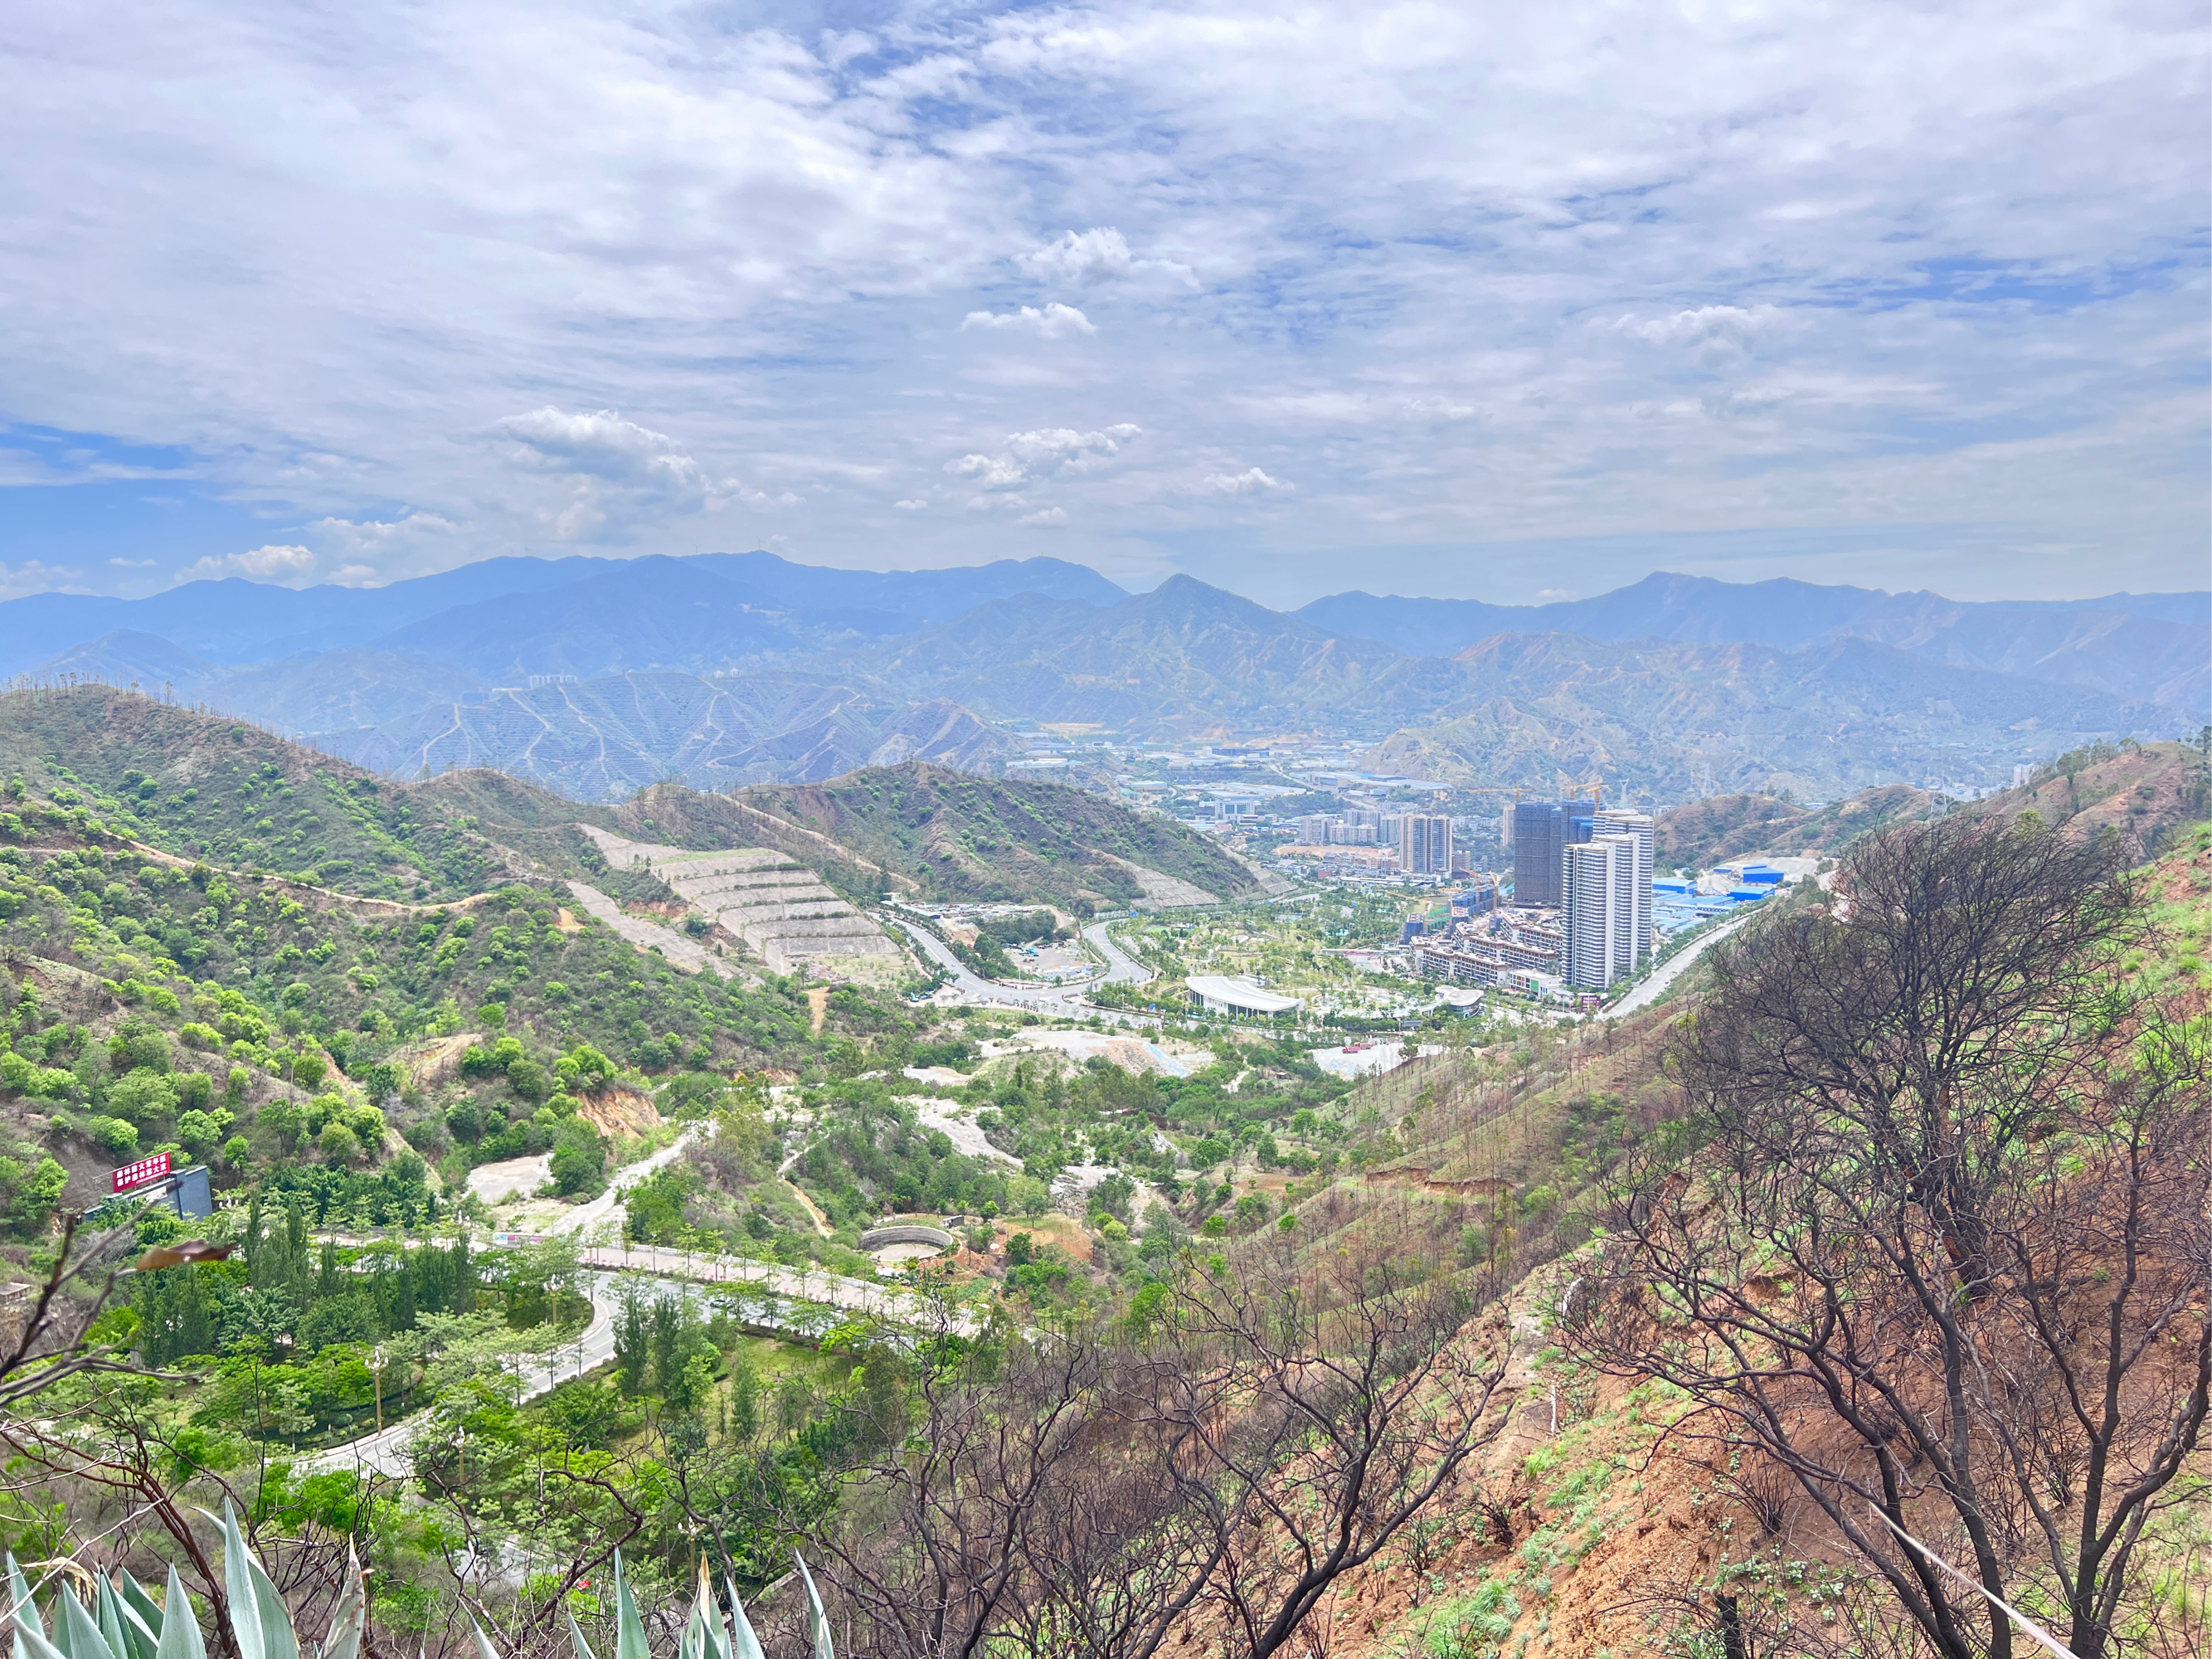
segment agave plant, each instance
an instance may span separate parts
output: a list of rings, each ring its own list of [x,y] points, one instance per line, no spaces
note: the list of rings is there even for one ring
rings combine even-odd
[[[93,1606],[89,1610],[67,1582],[58,1590],[51,1631],[41,1618],[22,1572],[11,1553],[6,1558],[10,1618],[15,1632],[14,1659],[206,1659],[198,1623],[174,1565],[170,1566],[165,1598],[159,1605],[128,1571],[118,1567],[104,1577],[92,1577]],[[242,1659],[301,1659],[302,1650],[283,1598],[246,1544],[228,1504],[223,1518],[225,1569],[234,1636]],[[325,1642],[309,1649],[309,1659],[358,1659],[367,1611],[361,1571],[349,1545],[345,1586]]]
[[[679,1642],[676,1659],[764,1659],[763,1651],[743,1607],[734,1583],[725,1578],[729,1618],[726,1625],[704,1560],[700,1563],[697,1591]],[[613,1557],[617,1637],[614,1659],[648,1659],[646,1632],[625,1576],[620,1550]],[[814,1659],[836,1659],[828,1620],[817,1588],[803,1559],[793,1556],[808,1603],[808,1629]],[[566,1620],[576,1659],[599,1659],[570,1612]],[[477,1631],[481,1659],[501,1659],[481,1631]]]
[[[65,1563],[63,1568],[88,1580],[93,1590],[90,1609],[66,1581],[58,1593],[51,1631],[42,1618],[21,1571],[11,1553],[5,1557],[10,1619],[15,1632],[14,1659],[207,1659],[198,1623],[174,1565],[170,1566],[165,1598],[159,1604],[133,1577],[120,1566],[102,1578]],[[244,1538],[228,1504],[223,1514],[224,1565],[233,1634],[241,1659],[303,1659],[303,1649],[283,1599]],[[702,1562],[697,1594],[680,1641],[677,1659],[765,1659],[733,1584],[726,1582],[730,1620],[726,1624]],[[305,1659],[359,1659],[367,1611],[362,1575],[350,1544],[344,1588],[325,1641],[305,1650]],[[616,1659],[648,1659],[645,1632],[617,1551],[614,1558],[617,1623]],[[817,1588],[802,1559],[797,1568],[806,1595],[812,1659],[835,1659],[829,1626]],[[570,1612],[566,1619],[577,1659],[597,1659]],[[480,1659],[503,1659],[480,1628],[475,1629]]]

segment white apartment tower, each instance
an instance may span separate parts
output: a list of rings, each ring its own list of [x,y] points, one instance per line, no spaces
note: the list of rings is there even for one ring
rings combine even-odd
[[[1407,814],[1398,820],[1397,848],[1400,872],[1412,875],[1449,875],[1452,867],[1452,841],[1451,821],[1449,816]]]
[[[1632,970],[1643,953],[1638,950],[1637,903],[1639,848],[1633,835],[1607,834],[1565,847],[1561,911],[1565,926],[1564,976],[1570,984],[1580,989],[1601,990]],[[1649,878],[1642,883],[1648,906]]]
[[[1635,908],[1633,925],[1636,953],[1632,967],[1651,954],[1655,947],[1652,923],[1652,880],[1656,872],[1656,820],[1650,815],[1616,807],[1595,813],[1592,827],[1594,836],[1626,835],[1637,842],[1637,866],[1634,878]]]

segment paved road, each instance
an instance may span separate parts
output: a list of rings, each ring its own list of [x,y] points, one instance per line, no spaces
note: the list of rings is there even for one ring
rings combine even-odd
[[[1157,972],[1129,957],[1111,939],[1107,922],[1098,922],[1083,929],[1083,935],[1107,960],[1109,969],[1099,983],[1144,984],[1158,976]]]
[[[1708,948],[1743,925],[1748,918],[1747,915],[1732,919],[1686,946],[1617,1005],[1605,1011],[1607,1018],[1620,1018],[1638,1012],[1651,1003]]]
[[[601,1223],[613,1216],[622,1205],[628,1191],[680,1157],[688,1145],[704,1133],[704,1125],[692,1125],[684,1127],[672,1145],[616,1171],[605,1193],[568,1212],[544,1229],[547,1233],[586,1237]]]
[[[948,972],[963,999],[974,1002],[1018,1007],[1066,1017],[1074,1014],[1081,1006],[1080,993],[1072,994],[1060,988],[1018,989],[981,979],[963,966],[945,942],[924,928],[895,916],[890,921],[907,933],[929,961]]]
[[[902,1285],[881,1284],[811,1270],[648,1246],[631,1246],[629,1249],[592,1248],[579,1252],[580,1259],[596,1270],[589,1280],[593,1316],[581,1334],[563,1342],[547,1357],[528,1362],[521,1374],[520,1398],[526,1401],[612,1361],[615,1350],[614,1319],[620,1304],[620,1279],[624,1273],[653,1274],[678,1279],[687,1294],[704,1298],[711,1285],[754,1285],[774,1296],[899,1321],[915,1320],[921,1311],[914,1293]],[[404,1480],[412,1476],[415,1443],[430,1425],[430,1413],[422,1412],[383,1429],[299,1460],[302,1472],[347,1470]],[[745,1310],[746,1321],[819,1334],[806,1319],[778,1318],[771,1309],[757,1304]],[[963,1316],[955,1328],[972,1335],[977,1322]]]
[[[887,921],[907,933],[924,956],[947,972],[963,1000],[975,1004],[1023,1008],[1058,1018],[1078,1020],[1097,1018],[1110,1024],[1142,1028],[1160,1026],[1159,1017],[1131,1013],[1090,1004],[1082,988],[1024,990],[979,978],[963,965],[947,945],[928,931],[894,916]],[[1129,960],[1116,950],[1112,953],[1126,963]]]

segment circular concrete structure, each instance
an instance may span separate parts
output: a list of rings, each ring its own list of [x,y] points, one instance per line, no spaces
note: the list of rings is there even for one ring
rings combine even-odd
[[[951,1233],[939,1227],[918,1224],[897,1224],[872,1229],[862,1235],[859,1243],[863,1251],[873,1251],[888,1246],[924,1244],[939,1250],[952,1250],[958,1243]]]

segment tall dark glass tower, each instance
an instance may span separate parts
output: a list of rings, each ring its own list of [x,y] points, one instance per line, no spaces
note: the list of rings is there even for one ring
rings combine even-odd
[[[1517,905],[1557,908],[1560,905],[1565,813],[1557,803],[1521,802],[1513,809],[1514,902]]]

